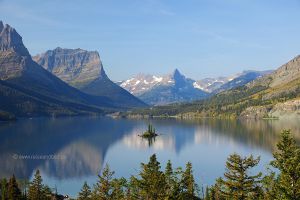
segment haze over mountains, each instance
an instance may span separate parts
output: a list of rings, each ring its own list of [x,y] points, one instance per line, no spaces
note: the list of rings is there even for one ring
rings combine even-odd
[[[0,20],[0,100],[0,110],[6,112],[13,113],[18,116],[61,115],[74,115],[81,114],[102,113],[108,110],[121,109],[125,107],[122,103],[116,102],[111,98],[107,96],[97,96],[84,93],[72,87],[49,72],[32,60],[30,55],[23,43],[22,38],[15,29],[8,25],[4,25]],[[134,106],[146,105],[139,100],[140,104]]]
[[[245,118],[282,118],[299,117],[300,115],[300,64],[300,56],[297,56],[271,73],[268,73],[244,85],[218,93],[205,100],[197,101],[190,103],[170,105],[162,106],[148,110],[139,111],[138,114],[151,115],[175,116],[183,118],[212,117],[219,117],[234,118],[238,117]]]
[[[118,82],[119,85],[138,97],[142,100],[149,104],[156,105],[161,105],[178,102],[188,102],[203,99],[208,97],[214,94],[247,84],[249,82],[264,75],[271,73],[273,71],[247,71],[227,77],[210,78],[206,78],[201,80],[196,81],[192,79],[186,77],[180,73],[178,69],[175,69],[173,73],[166,75],[161,76],[157,75],[153,75],[139,74],[130,79],[124,81]]]

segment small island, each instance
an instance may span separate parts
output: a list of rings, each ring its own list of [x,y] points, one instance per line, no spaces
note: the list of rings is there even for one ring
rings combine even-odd
[[[146,131],[141,135],[140,136],[144,138],[152,138],[158,136],[158,134],[156,134],[156,131],[154,127],[153,129],[153,127],[150,123],[148,126],[148,130]]]

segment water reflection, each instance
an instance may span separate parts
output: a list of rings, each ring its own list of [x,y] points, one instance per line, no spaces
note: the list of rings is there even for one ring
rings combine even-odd
[[[175,140],[173,136],[171,135],[161,135],[151,138],[144,138],[139,136],[138,134],[139,132],[134,131],[128,135],[125,135],[122,141],[125,145],[131,148],[139,149],[143,149],[152,148],[156,150],[161,150],[166,149],[175,150]]]
[[[300,119],[286,121],[280,120],[269,121],[235,120],[220,120],[206,119],[186,121],[172,120],[132,120],[121,119],[77,117],[78,118],[64,118],[52,119],[44,118],[19,120],[15,123],[0,123],[0,177],[7,177],[14,174],[19,178],[30,178],[38,167],[47,177],[70,184],[70,180],[76,179],[79,185],[73,188],[79,189],[83,181],[88,177],[97,175],[106,161],[114,165],[114,170],[122,172],[121,175],[128,175],[132,174],[131,168],[137,169],[140,162],[144,162],[151,153],[158,153],[164,160],[173,159],[178,165],[183,166],[187,160],[195,164],[205,175],[213,180],[217,174],[222,172],[225,159],[233,151],[240,151],[248,153],[255,153],[269,156],[263,162],[268,163],[276,144],[279,139],[279,134],[282,129],[291,129],[299,142],[300,140]],[[151,142],[138,136],[150,122],[161,135]],[[14,154],[21,155],[63,155],[65,159],[15,159]],[[206,162],[202,162],[205,158]]]

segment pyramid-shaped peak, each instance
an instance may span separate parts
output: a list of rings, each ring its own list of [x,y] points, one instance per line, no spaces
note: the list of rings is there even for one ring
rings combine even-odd
[[[173,75],[178,75],[179,74],[180,75],[181,74],[177,68],[175,68],[174,72],[173,70]]]
[[[30,55],[27,49],[24,45],[22,39],[22,37],[18,34],[16,30],[9,25],[7,23],[4,27],[2,20],[0,23],[0,31],[1,29],[0,36],[0,51],[13,51],[17,53],[22,56],[30,56]]]
[[[171,76],[172,76],[172,78],[176,80],[177,79],[184,79],[185,77],[185,76],[181,74],[177,68],[173,71],[173,72]]]

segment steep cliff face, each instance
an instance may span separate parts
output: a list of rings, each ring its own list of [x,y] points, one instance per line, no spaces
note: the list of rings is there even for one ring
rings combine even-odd
[[[26,47],[23,45],[22,38],[16,31],[16,30],[9,25],[8,24],[4,25],[2,21],[0,21],[0,51],[12,51],[17,52],[22,56],[29,56],[29,53]]]
[[[71,85],[75,87],[79,87],[80,88],[85,86],[94,80],[100,77],[103,78],[107,78],[102,65],[98,52],[94,51],[88,51],[80,49],[63,49],[59,47],[53,50],[49,50],[45,53],[33,57],[34,60],[41,65],[46,69],[64,81]]]
[[[34,60],[60,79],[73,86],[88,94],[98,96],[103,96],[109,98],[115,102],[118,106],[127,108],[134,107],[143,107],[147,105],[122,88],[111,81],[108,77],[105,72],[101,61],[98,52],[94,51],[88,51],[80,49],[64,49],[59,47],[53,50],[49,50],[45,53],[33,57]]]
[[[16,116],[65,115],[88,114],[103,113],[103,108],[108,109],[119,107],[113,101],[113,100],[103,96],[99,97],[88,95],[70,86],[55,76],[33,61],[28,51],[22,42],[22,38],[17,32],[17,31],[8,25],[4,26],[2,22],[0,22],[0,105],[0,110],[6,111],[15,114]]]

